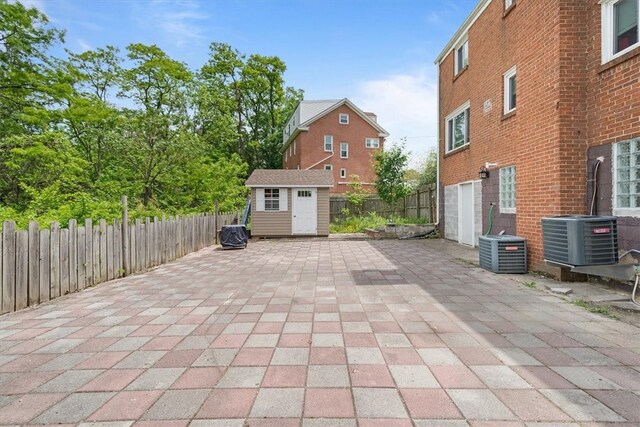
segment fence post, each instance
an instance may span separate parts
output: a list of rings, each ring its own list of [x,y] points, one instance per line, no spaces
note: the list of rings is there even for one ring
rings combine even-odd
[[[121,226],[122,232],[122,255],[124,272],[124,276],[128,276],[131,272],[130,263],[129,234],[128,206],[127,199],[127,195],[121,196],[122,212],[122,222]]]
[[[216,199],[215,203],[214,212],[214,244],[218,245],[218,223],[219,207],[219,203]]]

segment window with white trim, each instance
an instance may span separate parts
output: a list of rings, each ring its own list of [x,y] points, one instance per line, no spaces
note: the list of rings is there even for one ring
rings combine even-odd
[[[449,152],[464,146],[470,143],[470,102],[467,102],[460,107],[448,116],[445,121],[446,137],[446,152]]]
[[[602,37],[602,64],[640,46],[639,33],[640,11],[640,0],[601,0]]]
[[[503,87],[504,95],[503,103],[504,107],[504,115],[516,110],[516,96],[517,92],[516,85],[516,65],[504,74],[504,89]]]
[[[324,166],[324,170],[327,171],[332,171],[332,165],[330,164],[325,164]]]
[[[331,135],[325,135],[324,138],[324,151],[327,152],[333,152],[333,136]]]
[[[346,159],[347,157],[348,159],[348,143],[344,142],[340,144],[340,158]]]
[[[499,193],[500,213],[516,213],[516,166],[510,166],[499,169]]]
[[[379,148],[379,138],[366,138],[365,141],[365,147],[368,148]]]
[[[341,168],[340,171],[340,178],[345,178],[347,177],[347,173],[345,168]]]
[[[455,49],[455,75],[459,74],[462,71],[467,67],[468,63],[468,40],[466,40]]]
[[[345,113],[341,113],[340,115],[339,113],[339,123],[342,124],[349,124],[349,115]]]
[[[613,169],[614,173],[613,202],[613,214],[624,216],[640,216],[640,138],[624,141],[614,144]]]
[[[280,189],[276,188],[264,188],[264,211],[280,211]]]

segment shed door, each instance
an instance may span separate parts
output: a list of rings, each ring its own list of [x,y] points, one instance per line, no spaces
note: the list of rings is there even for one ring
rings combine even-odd
[[[292,191],[293,195],[292,200],[292,234],[317,234],[317,190],[314,188],[293,188]]]

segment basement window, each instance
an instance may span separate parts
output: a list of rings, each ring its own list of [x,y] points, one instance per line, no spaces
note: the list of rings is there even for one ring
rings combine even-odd
[[[499,169],[499,191],[500,213],[507,213],[516,214],[516,166],[510,166]]]
[[[639,37],[640,8],[639,6],[640,0],[601,0],[602,32],[602,63],[605,63],[626,53],[635,48],[640,46]]]
[[[614,204],[613,214],[621,216],[640,216],[640,137],[632,140],[624,141],[614,144],[613,168],[614,174],[613,198]]]

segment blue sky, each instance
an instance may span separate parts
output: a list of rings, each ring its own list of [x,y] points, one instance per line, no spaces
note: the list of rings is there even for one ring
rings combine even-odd
[[[195,71],[207,61],[209,44],[214,41],[227,43],[246,54],[278,55],[289,67],[284,77],[289,86],[305,89],[305,99],[328,99],[348,97],[364,110],[376,112],[380,124],[391,133],[390,142],[407,136],[407,145],[413,154],[414,163],[436,144],[436,119],[437,71],[433,61],[478,0],[225,0],[22,0],[27,4],[38,7],[46,13],[54,25],[67,31],[66,47],[75,53],[111,44],[124,49],[130,42],[157,44],[173,58],[184,62]]]

